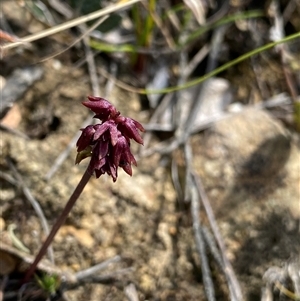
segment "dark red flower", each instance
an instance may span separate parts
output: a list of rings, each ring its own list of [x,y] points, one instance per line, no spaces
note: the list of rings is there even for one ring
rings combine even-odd
[[[120,116],[117,118],[118,122],[118,129],[126,136],[131,139],[134,139],[137,143],[142,144],[143,144],[143,140],[139,133],[139,129],[140,131],[144,131],[144,129],[142,125],[138,122],[130,118]]]
[[[118,112],[114,106],[105,99],[100,97],[88,96],[88,101],[84,101],[83,104],[84,105],[92,110],[97,115],[94,117],[98,118],[103,121],[107,120],[110,116],[114,118],[121,114]]]
[[[82,133],[78,140],[76,145],[77,147],[77,151],[79,152],[85,149],[92,143],[95,130],[93,125],[90,125],[85,128],[86,129],[81,129]]]
[[[136,161],[130,150],[130,139],[135,140],[138,144],[143,144],[143,140],[139,132],[139,131],[143,132],[144,130],[143,126],[138,122],[133,119],[121,116],[114,106],[106,100],[99,97],[89,96],[87,101],[83,102],[84,105],[92,110],[96,115],[93,117],[100,119],[102,123],[94,125],[88,125],[85,129],[81,129],[82,133],[77,142],[77,153],[76,163],[80,163],[80,161],[89,156],[91,156],[91,160],[89,166],[89,171],[94,174],[98,179],[102,174],[106,173],[112,177],[114,182],[116,181],[118,175],[117,172],[118,167],[121,167],[127,174],[132,175],[132,164],[136,165]]]
[[[136,161],[130,150],[130,143],[124,136],[120,134],[118,141],[113,150],[113,153],[114,165],[123,168],[124,171],[132,177],[132,173],[131,164],[137,165]]]

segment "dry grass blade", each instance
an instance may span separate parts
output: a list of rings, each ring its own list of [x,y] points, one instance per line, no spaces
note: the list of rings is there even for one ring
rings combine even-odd
[[[45,235],[48,235],[50,231],[49,232],[49,227],[46,219],[41,207],[37,201],[35,199],[29,189],[25,184],[21,176],[18,172],[15,166],[12,161],[8,159],[8,164],[10,168],[14,174],[16,179],[17,179],[18,183],[21,187],[24,194],[34,209],[41,222],[42,227],[44,231]],[[50,246],[48,250],[48,254],[51,262],[54,263],[54,255],[52,247]]]
[[[194,99],[189,115],[186,122],[185,127],[184,135],[189,135],[191,132],[198,113],[202,107],[204,102],[203,99],[205,97],[204,92],[204,86],[208,83],[207,81],[199,85],[195,91],[193,99]],[[220,46],[222,43],[227,27],[226,25],[225,25],[215,30],[213,35],[212,42],[211,50],[209,55],[207,68],[206,71],[208,73],[215,69],[217,65],[217,61],[220,51]]]
[[[164,25],[160,17],[153,11],[149,9],[148,9],[147,5],[146,5],[143,3],[145,7],[148,11],[152,18],[156,24],[160,29],[162,33],[165,38],[168,45],[171,50],[175,50],[176,46],[176,45],[168,29]]]
[[[284,44],[282,44],[277,46],[277,48],[280,54],[283,72],[289,91],[294,101],[296,101],[297,97],[297,86],[292,76],[292,73],[288,65],[288,58],[290,55],[288,49],[288,45]],[[279,6],[279,2],[277,0],[273,0],[269,8],[270,14],[274,19],[274,25],[271,29],[271,34],[274,41],[281,39],[285,36],[284,29],[284,23],[283,18],[280,14]]]
[[[3,293],[8,282],[8,278],[9,279],[7,275],[5,276],[4,276],[0,284],[0,301],[3,301],[4,294]]]
[[[191,11],[194,15],[199,25],[204,25],[206,20],[205,15],[205,5],[204,1],[200,0],[201,1],[191,0],[184,0],[184,4],[185,3],[187,7],[189,7]]]
[[[118,255],[105,261],[92,267],[85,270],[79,272],[75,274],[77,281],[83,281],[83,280],[92,276],[96,273],[107,268],[111,263],[115,263],[120,261],[121,259],[122,258]]]
[[[44,178],[45,180],[49,181],[59,168],[68,156],[74,147],[81,133],[79,132],[77,133],[76,133],[67,146],[60,154],[55,160],[48,172],[46,174]],[[83,127],[87,126],[90,122],[91,118],[90,116],[83,122],[82,127]]]
[[[106,16],[105,16],[96,22],[89,28],[85,30],[83,30],[83,33],[73,42],[64,49],[57,52],[40,60],[39,62],[43,62],[45,61],[61,54],[68,50],[74,46],[83,39],[91,32],[107,19],[110,16],[108,15]],[[88,62],[88,59],[87,60]]]
[[[80,27],[81,31],[82,31],[84,47],[90,78],[91,83],[94,96],[95,95],[101,95],[100,90],[98,77],[96,69],[96,66],[93,53],[89,45],[90,40],[87,34],[89,32],[90,32],[96,28],[107,19],[109,15],[107,15],[102,18],[94,24],[91,28],[88,29],[84,28],[87,27],[82,24]]]
[[[130,284],[126,286],[124,290],[125,294],[129,301],[139,301],[138,295],[135,285],[132,283],[130,283]]]
[[[204,288],[206,295],[208,301],[216,301],[214,286],[213,282],[206,252],[205,244],[204,239],[202,233],[199,215],[200,214],[200,210],[199,197],[196,185],[194,180],[190,180],[189,191],[191,198],[191,213],[193,221],[193,226],[196,245],[197,250],[201,261],[201,268],[203,280]],[[185,145],[185,158],[187,165],[191,164],[192,160],[192,153],[191,146],[187,142]],[[187,173],[191,176],[190,169],[187,169]]]
[[[20,42],[17,42],[2,46],[1,49],[4,50],[12,49],[25,43],[29,43],[65,30],[93,20],[99,18],[103,16],[117,11],[128,7],[135,3],[142,1],[140,0],[128,0],[130,1],[123,2],[123,1],[117,4],[114,4],[106,8],[102,9],[81,17],[75,19],[64,23],[34,34],[28,36],[23,38]]]
[[[228,278],[229,284],[233,293],[231,300],[234,301],[240,301],[244,299],[242,293],[241,288],[238,281],[231,264],[228,259],[226,253],[225,243],[224,242],[218,226],[211,206],[208,198],[206,194],[200,178],[194,172],[193,174],[196,182],[197,188],[199,193],[211,227],[219,247],[222,254],[222,258],[224,263],[225,269],[226,274]]]

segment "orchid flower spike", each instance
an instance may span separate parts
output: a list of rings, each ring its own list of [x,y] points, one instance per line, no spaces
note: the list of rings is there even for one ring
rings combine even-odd
[[[95,174],[98,179],[102,174],[106,173],[111,176],[114,182],[117,180],[118,172],[118,167],[121,167],[128,174],[132,177],[132,164],[136,166],[136,161],[130,150],[130,140],[133,139],[139,144],[143,144],[143,140],[139,132],[144,132],[143,126],[135,120],[127,117],[123,117],[110,102],[103,98],[92,96],[88,96],[88,100],[83,102],[83,105],[90,109],[96,114],[94,117],[100,119],[101,123],[94,125],[89,125],[85,128],[81,130],[82,132],[76,144],[78,153],[76,159],[76,164],[79,164],[84,158],[91,157],[90,163],[88,168],[91,174]]]

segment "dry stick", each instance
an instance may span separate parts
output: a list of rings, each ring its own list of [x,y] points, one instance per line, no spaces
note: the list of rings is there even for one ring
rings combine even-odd
[[[157,143],[154,147],[145,150],[140,156],[141,157],[147,157],[152,155],[155,153],[159,153],[163,155],[168,154],[173,151],[181,145],[186,141],[188,137],[184,137],[180,136],[182,137],[177,137],[173,138],[173,137],[165,141]],[[206,129],[210,127],[218,121],[229,117],[233,114],[224,113],[224,115],[220,116],[214,116],[209,119],[204,121],[195,128],[193,128],[191,134]]]
[[[61,2],[59,1],[61,0],[48,0],[49,5],[58,12],[63,15],[68,19],[72,18],[73,17],[73,13],[71,9],[65,4]]]
[[[55,53],[45,57],[45,58],[40,59],[39,62],[43,62],[47,60],[55,57],[65,52],[74,46],[88,35],[96,28],[102,23],[110,16],[108,15],[103,17],[93,24],[91,27],[84,30],[82,28],[83,25],[78,26],[82,29],[83,33],[77,38],[69,45],[65,48],[56,52]],[[84,60],[87,61],[87,60],[88,59]]]
[[[220,253],[216,245],[215,240],[213,236],[210,232],[209,229],[204,226],[202,226],[202,232],[205,240],[207,244],[212,255],[219,266],[226,279],[227,280],[230,294],[230,300],[235,300],[233,296],[234,296],[234,294],[232,286],[229,279],[228,275],[225,270],[225,266]]]
[[[143,126],[148,134],[150,135],[148,136],[152,135],[151,132],[152,131],[169,132],[173,131],[174,130],[174,126],[170,124],[164,124],[152,123],[150,122],[146,124],[143,124]],[[146,143],[149,144],[149,143],[150,142]],[[166,94],[169,95],[171,94]]]
[[[63,152],[62,151],[58,157],[57,157],[52,166],[44,177],[47,181],[51,179],[52,177],[68,156],[71,151],[76,143],[76,142],[81,134],[79,131],[71,140]],[[81,127],[81,128],[85,128],[88,124],[90,124],[91,119],[91,115],[89,115],[89,116],[83,123]]]
[[[97,66],[98,72],[107,79],[112,81],[116,84],[115,85],[127,91],[135,93],[139,93],[141,90],[138,88],[136,88],[120,80],[119,80],[103,68],[99,66]]]
[[[205,290],[207,298],[210,301],[216,300],[215,297],[215,293],[212,279],[211,278],[211,273],[205,251],[205,246],[202,235],[201,231],[201,227],[199,219],[199,198],[197,194],[197,190],[196,190],[194,185],[190,187],[191,191],[191,210],[193,221],[193,225],[196,244],[197,250],[201,260],[201,267],[204,285]]]
[[[208,58],[208,62],[206,70],[207,74],[208,73],[215,69],[217,65],[217,58],[219,54],[219,52],[220,46],[223,40],[226,30],[229,26],[224,25],[214,31],[212,41],[211,50]],[[188,115],[187,121],[185,127],[185,131],[183,131],[183,135],[187,137],[189,136],[189,134],[192,130],[192,128],[198,113],[201,107],[203,94],[202,92],[203,90],[203,86],[207,84],[205,81],[203,84],[198,85],[197,89],[195,90],[194,99],[189,116]]]
[[[164,3],[167,14],[167,16],[174,28],[176,29],[177,33],[178,34],[181,30],[182,27],[178,17],[175,12],[171,9],[171,3],[170,5],[169,1],[165,1],[165,3]]]
[[[29,140],[30,139],[27,135],[16,129],[14,129],[5,125],[5,124],[0,123],[0,129],[1,129],[8,132],[12,134],[20,137],[26,140]]]
[[[10,175],[1,171],[0,172],[0,178],[4,179],[6,181],[11,184],[15,186],[18,186],[18,182]]]
[[[183,209],[182,202],[180,201],[184,198],[182,189],[179,177],[178,165],[175,158],[173,156],[171,163],[171,179],[177,196],[179,207],[179,209]]]
[[[114,281],[118,278],[117,277],[122,275],[127,274],[133,271],[135,269],[132,267],[127,268],[121,269],[111,273],[97,276],[92,275],[88,278],[83,278],[80,282],[80,284],[87,283],[95,282],[100,283],[104,283],[110,281]]]
[[[226,277],[226,274],[224,268],[224,264],[222,260],[222,257],[220,253],[216,244],[215,239],[210,231],[207,227],[203,225],[201,229],[203,234],[204,240],[205,238],[206,243],[209,248],[212,255],[219,266]]]
[[[148,14],[149,13],[156,24],[158,28],[160,28],[161,31],[170,49],[174,50],[176,49],[176,45],[171,35],[166,27],[164,27],[163,23],[160,17],[154,12],[150,9],[148,7],[145,3],[142,2],[143,6],[148,10]]]
[[[170,131],[174,130],[174,125],[165,125],[155,124],[155,123],[165,110],[169,107],[170,103],[173,99],[174,95],[175,94],[171,93],[165,95],[163,99],[155,110],[155,111],[150,120],[148,124],[144,125],[145,129],[147,130],[144,136],[144,148],[140,150],[140,156],[143,157],[144,153],[144,149],[146,149],[150,142],[152,135],[149,131]],[[181,73],[181,77],[180,82],[182,82],[191,75],[191,74],[199,63],[204,59],[208,52],[210,47],[208,45],[204,45],[188,64],[186,65]]]
[[[150,119],[148,124],[144,126],[146,126],[146,131],[143,137],[144,141],[144,147],[146,150],[150,142],[152,135],[152,133],[148,132],[151,128],[155,122],[157,122],[159,118],[162,114],[167,108],[172,100],[173,96],[173,93],[169,93],[164,96],[162,100],[156,108]],[[140,149],[140,153],[142,156],[143,152],[143,150],[141,147]],[[155,131],[155,126],[154,129]]]
[[[17,42],[2,46],[1,47],[2,50],[11,49],[16,47],[25,43],[32,42],[51,35],[62,31],[76,26],[86,22],[91,21],[98,18],[122,9],[127,7],[135,3],[143,1],[141,0],[131,0],[117,4],[111,6],[97,11],[81,17],[75,19],[67,22],[63,24],[55,26],[51,28],[45,30],[38,33],[33,34],[23,38],[20,42]]]
[[[201,262],[201,268],[204,286],[205,291],[208,301],[214,301],[216,300],[215,296],[215,292],[207,257],[205,247],[205,243],[202,234],[200,220],[199,216],[200,210],[199,201],[199,197],[196,185],[195,180],[191,179],[189,187],[190,197],[191,195],[191,212],[193,223],[194,234],[195,238],[196,246]],[[187,172],[190,176],[192,178],[192,174],[190,173],[191,169],[192,159],[192,152],[190,144],[187,142],[184,149],[185,156],[185,160],[187,165]]]
[[[25,184],[22,178],[12,161],[13,160],[7,159],[9,166],[22,189],[23,193],[34,209],[41,222],[42,227],[44,231],[45,235],[49,235],[49,227],[46,219],[41,207],[40,206],[31,193],[29,189]],[[54,263],[54,256],[53,249],[49,247],[48,254],[51,262]]]
[[[179,101],[182,97],[184,90],[182,90],[175,93],[176,100],[175,103],[175,110],[173,110],[174,114],[175,125],[176,127],[175,137],[179,137],[183,136],[182,134],[184,127],[184,117],[181,113],[183,104],[182,101]],[[187,51],[183,50],[180,53],[179,59],[180,77],[178,78],[177,85],[179,86],[187,82],[187,75],[184,71],[187,65],[188,60],[188,56]],[[184,31],[179,38],[180,43],[181,42],[186,40],[185,35],[186,37],[186,32]]]
[[[288,51],[288,45],[286,44],[282,44],[277,46],[277,50],[278,49],[280,54],[282,67],[287,86],[290,92],[292,98],[294,102],[297,100],[298,95],[297,91],[296,84],[292,76],[291,71],[288,65],[287,58],[289,56]],[[281,38],[284,38],[284,25],[283,18],[279,13],[279,5],[278,1],[273,0],[272,4],[273,8],[274,27],[274,31],[276,31],[276,36],[277,34],[275,41],[279,39],[278,36]]]
[[[99,81],[97,74],[96,69],[93,52],[89,46],[89,38],[85,36],[83,40],[84,42],[84,46],[86,58],[87,63],[90,77],[91,85],[92,85],[93,95],[98,96],[102,95],[101,94],[100,92]]]
[[[94,274],[108,267],[111,263],[115,263],[120,261],[121,259],[122,258],[118,255],[105,261],[101,263],[84,270],[76,273],[75,276],[77,280],[78,281],[82,281],[83,279],[91,277]]]
[[[79,183],[70,197],[64,209],[53,226],[50,233],[41,248],[34,261],[27,272],[25,276],[24,281],[25,283],[28,282],[30,278],[36,269],[37,265],[40,261],[46,252],[52,241],[57,232],[65,221],[68,215],[76,202],[78,198],[81,194],[84,188],[88,182],[91,176],[87,168]]]
[[[4,294],[3,293],[5,289],[5,288],[8,283],[9,278],[8,275],[4,275],[2,280],[0,284],[0,301],[3,301]]]
[[[250,59],[251,64],[250,66],[252,67],[255,77],[257,86],[262,98],[265,99],[269,97],[268,89],[266,89],[266,83],[262,80],[262,67],[259,61],[258,60],[258,56],[252,56]],[[253,20],[249,20],[248,22],[247,20],[249,30],[251,34],[254,41],[254,46],[258,48],[261,42],[261,36],[260,32],[257,27],[257,22]]]
[[[81,25],[80,28],[84,35],[83,42],[84,42],[86,58],[87,63],[93,92],[93,95],[100,96],[101,94],[100,92],[99,81],[96,69],[93,52],[92,51],[89,45],[90,40],[88,35],[87,37],[86,33],[87,31],[84,25]],[[92,26],[93,29],[97,28],[103,21],[109,17],[109,15],[103,20],[101,19]],[[93,30],[89,29],[88,28],[89,32]]]
[[[207,216],[211,227],[219,247],[221,251],[226,273],[231,284],[234,295],[232,301],[240,301],[244,299],[242,293],[241,288],[238,281],[231,264],[228,259],[226,253],[226,248],[221,234],[218,227],[213,211],[208,198],[205,191],[200,178],[194,171],[193,176],[195,180],[199,194],[201,198]]]
[[[108,80],[105,88],[105,94],[104,92],[105,97],[107,97],[108,99],[108,97],[111,93],[113,89],[115,84],[114,85],[114,81],[110,80]],[[110,69],[111,74],[112,74],[115,78],[118,70],[118,67],[116,63],[115,62],[111,62]]]
[[[185,202],[190,198],[191,191],[190,193],[190,187],[192,187],[190,171],[191,163],[190,156],[192,155],[188,142],[184,149],[185,157],[186,161],[185,184],[183,196]],[[182,111],[182,105],[183,107],[182,101],[177,102],[176,110],[177,116],[175,116],[175,120],[178,120],[177,124],[177,128],[175,133],[175,137],[184,137],[184,133],[185,125],[188,116],[183,116],[179,113]],[[185,83],[187,79],[190,74],[188,73],[193,69],[187,70],[188,62],[188,55],[186,51],[182,51],[180,54],[180,73],[181,75],[178,82],[179,86]],[[183,32],[180,38],[180,42],[184,42],[186,39],[186,34],[187,33]],[[181,99],[184,91],[179,91],[176,94],[179,99]]]
[[[129,301],[139,301],[138,295],[135,285],[132,283],[131,283],[125,287],[124,291],[126,296]]]
[[[196,53],[196,54],[190,61],[186,66],[183,71],[183,76],[187,78],[189,77],[196,68],[203,60],[207,55],[209,52],[211,48],[210,45],[206,44]]]
[[[290,21],[290,18],[293,12],[296,10],[297,6],[297,0],[290,0],[287,4],[285,8],[283,13],[283,17],[284,25]]]

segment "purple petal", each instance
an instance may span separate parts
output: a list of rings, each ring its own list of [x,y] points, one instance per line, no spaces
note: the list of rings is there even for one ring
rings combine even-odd
[[[95,130],[95,133],[93,139],[94,137],[94,141],[98,140],[105,132],[106,131],[109,129],[110,125],[111,124],[107,121],[101,124],[98,124],[94,126]]]
[[[145,130],[141,123],[140,123],[137,121],[133,119],[129,118],[130,119],[132,120],[136,127],[138,129],[142,132],[146,131]]]
[[[110,113],[110,112],[112,109],[113,105],[109,102],[103,98],[98,97],[88,96],[88,100],[83,102],[83,106],[84,105],[89,108],[96,113],[101,113],[106,111]]]
[[[111,142],[113,146],[116,145],[116,144],[118,140],[119,130],[118,132],[117,126],[115,122],[111,122],[111,124],[109,128]]]
[[[107,156],[109,149],[109,144],[108,140],[99,140],[96,144],[93,149],[93,156],[98,160],[100,160],[106,156]]]
[[[124,136],[120,136],[118,139],[117,144],[114,146],[113,151],[113,157],[115,166],[119,166],[119,163],[122,155],[126,149],[126,148],[130,148],[129,147],[128,143]]]
[[[105,173],[101,170],[95,170],[95,174],[96,178],[98,178]]]
[[[87,107],[93,111],[96,115],[95,117],[100,119],[103,120],[107,120],[109,116],[116,117],[120,114],[112,104],[105,99],[100,97],[88,96],[88,100],[83,102],[83,105]]]
[[[94,132],[95,134],[95,130],[93,126],[94,125],[90,125],[85,128],[86,129],[81,129],[82,131],[82,133],[78,140],[76,144],[77,148],[78,153],[79,152],[83,150],[87,147],[92,143]]]
[[[132,164],[136,165],[136,161],[130,150],[129,142],[127,140],[124,136],[119,136],[118,141],[118,142],[115,147],[114,146],[113,153],[114,165],[123,168],[124,171],[131,176],[132,175],[132,171],[131,164]]]
[[[118,174],[117,176],[117,167],[111,164],[109,165],[110,167],[110,174],[113,179],[113,182],[116,182]]]
[[[143,129],[143,127],[137,122],[130,118],[124,118],[124,121],[120,123],[119,122],[118,128],[121,133],[131,139],[133,139],[138,143],[143,145],[143,140],[139,133],[138,129],[141,128]]]
[[[89,166],[89,171],[92,173],[97,170],[101,170],[106,163],[106,158],[101,158],[103,159],[99,160],[96,158],[92,156]]]
[[[127,163],[125,163],[119,166],[122,167],[125,172],[129,175],[132,176],[132,171],[131,164],[130,164],[126,162]]]

